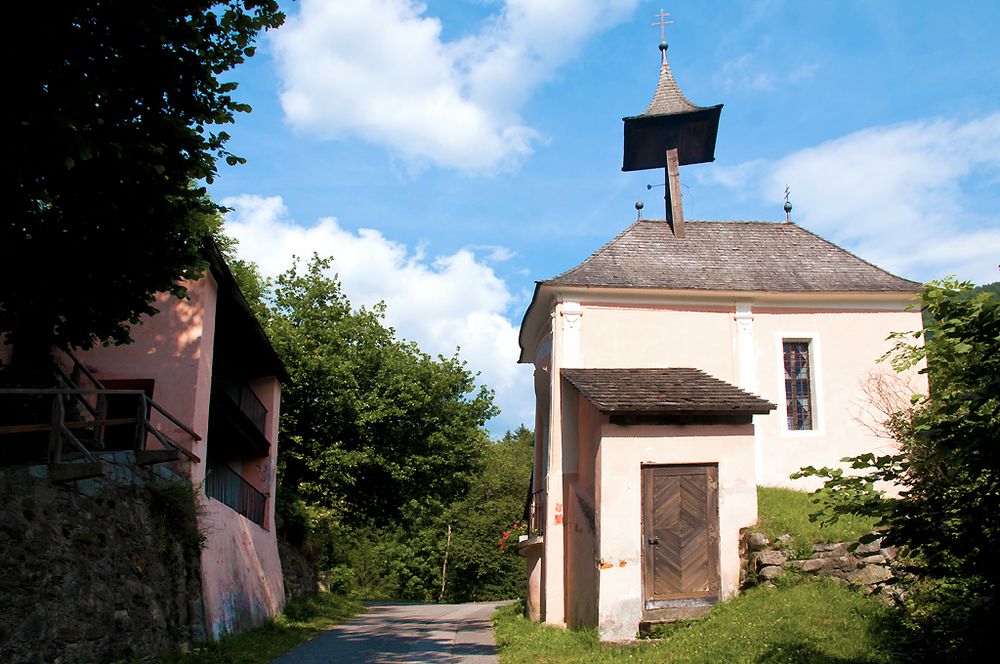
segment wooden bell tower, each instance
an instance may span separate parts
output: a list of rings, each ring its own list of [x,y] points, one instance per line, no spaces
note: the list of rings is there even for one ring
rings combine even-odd
[[[665,172],[665,217],[676,237],[685,237],[679,173],[679,166],[713,161],[722,104],[709,107],[697,107],[686,99],[674,79],[667,60],[664,26],[673,22],[665,20],[668,15],[661,10],[657,17],[659,21],[653,24],[661,27],[661,66],[659,82],[650,105],[642,114],[624,118],[624,146],[623,171],[630,171],[663,168]]]

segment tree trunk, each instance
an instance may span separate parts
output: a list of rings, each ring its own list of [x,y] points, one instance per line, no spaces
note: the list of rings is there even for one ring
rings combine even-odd
[[[452,531],[452,529],[450,522],[447,527],[447,539],[442,568],[441,590],[438,599],[438,603],[443,601],[446,585],[446,573],[448,557],[450,546]]]

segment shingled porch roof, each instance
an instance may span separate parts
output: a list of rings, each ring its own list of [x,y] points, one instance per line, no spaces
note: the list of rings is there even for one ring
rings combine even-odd
[[[561,374],[603,414],[665,413],[720,413],[765,414],[777,407],[772,403],[695,368],[593,368],[589,369],[562,369]]]
[[[539,284],[543,285],[618,288],[642,288],[774,292],[917,292],[922,288],[919,283],[895,276],[793,223],[738,221],[686,221],[686,237],[676,237],[667,222],[640,219],[573,269]]]

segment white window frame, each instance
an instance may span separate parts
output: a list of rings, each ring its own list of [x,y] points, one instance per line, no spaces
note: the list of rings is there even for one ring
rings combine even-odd
[[[823,385],[822,354],[820,335],[817,331],[792,331],[778,331],[775,336],[779,402],[780,430],[782,437],[812,438],[825,436],[825,406]],[[806,430],[796,430],[788,428],[786,388],[785,383],[784,342],[804,342],[809,344],[809,376],[813,414],[813,428]]]

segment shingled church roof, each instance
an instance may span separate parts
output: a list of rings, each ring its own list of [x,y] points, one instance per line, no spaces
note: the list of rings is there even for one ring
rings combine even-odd
[[[562,369],[561,374],[603,413],[695,413],[699,412],[765,414],[776,408],[774,404],[694,368],[613,368],[609,369]]]
[[[891,274],[795,224],[763,222],[687,222],[687,237],[677,238],[666,222],[639,220],[576,267],[540,284],[544,286],[568,286],[776,292],[915,292],[921,289],[920,284]]]

